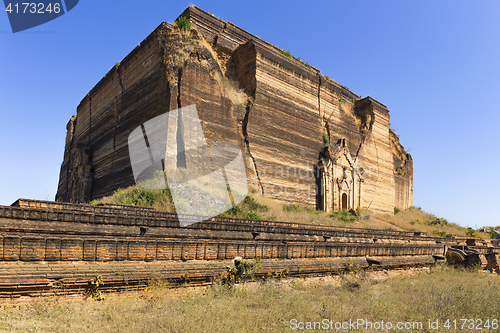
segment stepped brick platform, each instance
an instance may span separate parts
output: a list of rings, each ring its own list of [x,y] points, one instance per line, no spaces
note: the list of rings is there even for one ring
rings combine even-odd
[[[370,266],[365,256],[375,257],[376,264],[371,263],[373,268],[380,269],[431,265],[451,247],[471,248],[477,252],[482,267],[493,269],[498,268],[498,243],[471,237],[431,237],[423,233],[311,225],[285,222],[249,220],[216,217],[182,228],[175,213],[161,212],[148,208],[112,205],[86,205],[19,199],[11,206],[0,206],[0,297],[9,297],[72,293],[84,290],[92,278],[101,275],[105,283],[102,289],[115,290],[141,287],[153,279],[167,279],[175,283],[208,284],[226,272],[226,268],[237,255],[247,260],[260,258],[263,266],[257,273],[257,277],[285,273],[290,276],[305,276],[333,274],[343,271],[349,263],[356,263],[361,269]]]

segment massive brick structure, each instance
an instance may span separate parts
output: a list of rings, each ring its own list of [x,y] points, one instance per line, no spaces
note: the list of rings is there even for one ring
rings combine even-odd
[[[56,200],[76,203],[85,202],[111,194],[117,189],[135,184],[129,157],[127,139],[132,130],[154,117],[188,105],[196,105],[207,142],[231,142],[239,145],[243,153],[249,184],[267,196],[293,203],[325,210],[367,207],[375,211],[392,212],[394,207],[406,208],[412,205],[413,173],[411,156],[402,147],[397,136],[389,127],[389,113],[386,106],[369,97],[362,98],[298,59],[230,23],[220,20],[196,7],[188,7],[182,15],[191,20],[192,28],[184,32],[174,25],[163,23],[108,73],[83,99],[69,122],[64,156]],[[177,168],[179,164],[174,155],[166,164]],[[182,124],[178,124],[177,133],[183,133]]]

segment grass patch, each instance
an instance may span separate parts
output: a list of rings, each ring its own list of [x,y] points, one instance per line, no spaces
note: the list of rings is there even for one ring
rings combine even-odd
[[[132,186],[125,189],[117,189],[112,196],[105,197],[98,200],[94,200],[89,204],[110,204],[125,205],[145,207],[152,207],[159,211],[175,211],[175,209],[170,191],[168,187],[162,190],[154,190],[143,188],[146,187],[153,187],[149,186],[153,182],[164,182],[163,173],[161,172],[156,172],[154,178],[145,182],[142,182],[137,185]]]
[[[302,207],[303,206],[297,205],[291,204],[293,205],[283,205],[282,209],[286,212],[301,212],[306,210]]]
[[[357,218],[357,217],[352,215],[351,213],[347,211],[339,210],[340,211],[335,211],[329,215],[331,217],[338,220],[343,222],[350,223],[354,222]]]
[[[246,196],[244,200],[237,206],[219,215],[225,217],[249,219],[259,220],[263,219],[259,213],[265,212],[269,211],[269,206],[257,203],[254,198],[250,196]]]

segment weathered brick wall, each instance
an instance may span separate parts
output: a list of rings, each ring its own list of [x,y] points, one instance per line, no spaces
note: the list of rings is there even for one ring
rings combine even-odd
[[[83,292],[91,279],[100,275],[106,284],[100,289],[113,291],[144,286],[152,279],[167,279],[173,283],[207,284],[224,274],[231,259],[240,255],[244,260],[263,259],[262,267],[256,274],[264,277],[270,274],[285,274],[291,276],[315,276],[342,272],[350,262],[362,268],[369,267],[365,255],[375,257],[379,262],[372,268],[385,269],[433,265],[435,261],[433,254],[444,254],[448,246],[471,246],[484,255],[484,266],[491,269],[498,267],[498,243],[469,237],[431,237],[421,233],[309,225],[283,222],[232,219],[216,217],[182,229],[175,214],[158,212],[152,209],[113,205],[95,206],[20,199],[10,207],[0,206],[0,297],[34,296]]]

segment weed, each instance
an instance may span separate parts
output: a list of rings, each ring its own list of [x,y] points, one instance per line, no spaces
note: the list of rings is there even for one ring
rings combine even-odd
[[[280,53],[285,56],[291,59],[292,57],[293,59],[293,57],[289,50],[288,51],[282,50],[280,50]]]
[[[351,259],[345,266],[344,270],[345,272],[353,274],[358,273],[361,269],[358,263],[354,262]]]
[[[330,140],[327,134],[328,133],[323,133],[323,140],[324,144],[329,144],[330,142]]]
[[[89,280],[88,283],[87,287],[84,294],[86,298],[87,297],[91,296],[95,301],[100,301],[104,300],[104,296],[101,295],[101,291],[99,289],[100,286],[104,285],[101,275],[97,275],[97,276]]]
[[[186,31],[191,29],[191,24],[190,20],[183,16],[180,16],[175,22],[177,26],[180,30]]]
[[[246,219],[257,220],[263,219],[262,218],[258,213],[254,212],[248,212],[246,215]]]
[[[161,171],[157,171],[154,175],[152,179],[139,183],[138,185],[132,186],[126,189],[117,189],[112,196],[107,197],[92,201],[91,204],[94,205],[103,203],[123,205],[127,205],[145,207],[152,207],[160,211],[175,211],[175,209],[169,187],[163,190],[151,190],[146,188],[155,186],[148,186],[154,183],[161,182],[164,184],[164,173]]]
[[[187,272],[183,274],[180,277],[180,282],[184,284],[187,283],[188,283],[189,279],[189,272]]]
[[[254,198],[247,195],[244,200],[237,206],[233,207],[219,216],[226,217],[241,218],[258,220],[263,219],[258,212],[265,212],[269,211],[269,207],[267,205],[263,205],[256,202]]]

